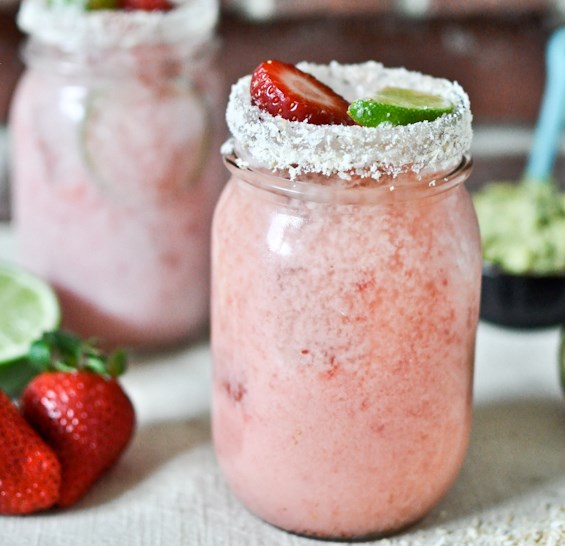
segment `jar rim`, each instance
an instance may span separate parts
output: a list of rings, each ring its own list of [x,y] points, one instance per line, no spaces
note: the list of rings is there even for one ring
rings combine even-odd
[[[367,178],[346,181],[335,175],[304,175],[295,179],[289,175],[251,166],[247,163],[241,161],[233,151],[223,155],[224,164],[231,174],[259,189],[293,199],[323,203],[347,204],[354,205],[378,203],[389,203],[427,199],[440,195],[465,182],[472,171],[473,162],[470,154],[464,154],[456,166],[441,172],[404,173],[395,177]]]
[[[388,86],[412,89],[441,97],[453,106],[453,110],[432,120],[400,125],[385,123],[372,127],[358,125],[318,124],[286,119],[266,112],[251,100],[250,90],[251,74],[240,78],[232,88],[226,110],[226,120],[232,136],[227,143],[244,160],[248,155],[254,164],[260,162],[267,167],[288,171],[294,178],[308,173],[336,174],[347,177],[353,175],[370,177],[418,173],[431,169],[444,170],[455,164],[463,154],[470,153],[472,137],[472,117],[468,95],[458,83],[402,68],[391,68],[375,61],[345,64],[332,61],[328,64],[298,63],[297,68],[309,73],[343,97],[348,102],[372,96],[379,90]]]
[[[117,10],[99,10],[85,11],[82,6],[63,2],[50,3],[46,0],[23,0],[17,15],[17,24],[22,31],[48,45],[57,47],[61,50],[82,55],[119,49],[130,49],[140,45],[167,45],[182,44],[186,47],[196,48],[211,38],[218,20],[219,8],[219,0],[179,0],[171,11]]]

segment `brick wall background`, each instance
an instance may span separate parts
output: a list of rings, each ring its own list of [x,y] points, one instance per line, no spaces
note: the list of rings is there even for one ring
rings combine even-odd
[[[271,57],[292,62],[303,60],[326,62],[332,59],[348,63],[374,58],[389,66],[404,66],[459,81],[470,92],[476,121],[531,123],[536,118],[544,82],[544,47],[551,30],[562,20],[557,4],[565,4],[564,0],[247,0],[223,0],[223,13],[219,28],[222,45],[220,65],[226,76],[226,97],[229,84],[241,75],[248,72],[263,59]],[[18,53],[23,38],[15,26],[15,0],[0,0],[0,123],[5,122],[13,89],[22,69]],[[251,5],[271,6],[271,15],[259,20],[248,17]]]

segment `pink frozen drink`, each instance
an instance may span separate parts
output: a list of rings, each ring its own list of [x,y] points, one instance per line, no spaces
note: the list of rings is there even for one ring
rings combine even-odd
[[[305,64],[301,67],[352,100],[382,85],[402,86],[445,95],[455,106],[454,112],[435,121],[402,126],[365,127],[337,125],[315,125],[272,117],[249,101],[249,78],[242,78],[232,90],[227,117],[234,138],[224,149],[232,177],[216,209],[213,233],[213,348],[214,370],[213,431],[218,460],[232,490],[251,511],[272,524],[295,533],[330,539],[355,539],[391,533],[420,519],[440,500],[455,479],[463,462],[470,433],[473,359],[479,300],[481,258],[476,216],[463,182],[469,174],[470,115],[467,97],[457,84],[373,63],[344,66],[333,63],[327,66]]]

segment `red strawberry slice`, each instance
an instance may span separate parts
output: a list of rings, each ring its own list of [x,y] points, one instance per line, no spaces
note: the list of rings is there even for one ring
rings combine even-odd
[[[123,0],[119,3],[123,9],[130,10],[155,11],[170,11],[174,7],[172,3],[167,0]]]
[[[280,116],[290,121],[305,121],[311,124],[320,125],[328,124],[341,125],[350,125],[354,124],[353,120],[348,116],[347,111],[349,105],[347,101],[313,76],[302,71],[293,65],[274,60],[269,60],[261,63],[255,70],[252,76],[250,89],[253,104],[274,116]]]
[[[58,499],[61,480],[61,466],[54,452],[39,436],[24,419],[15,406],[4,392],[0,391],[0,514],[14,515],[19,514],[28,514],[51,507]]]

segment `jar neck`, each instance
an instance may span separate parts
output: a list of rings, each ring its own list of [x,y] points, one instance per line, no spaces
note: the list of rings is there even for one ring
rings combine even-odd
[[[312,202],[350,205],[394,203],[430,199],[442,195],[465,182],[471,173],[472,163],[470,156],[463,156],[457,165],[444,171],[430,171],[417,174],[405,173],[395,177],[385,176],[377,179],[358,177],[346,180],[336,176],[313,174],[292,179],[285,173],[274,173],[268,170],[251,166],[247,162],[243,162],[233,153],[224,155],[224,163],[233,176],[258,189],[288,198]]]
[[[30,37],[25,44],[22,53],[26,66],[60,76],[91,76],[116,78],[143,75],[167,79],[181,75],[195,75],[202,71],[212,61],[218,49],[218,41],[214,39],[195,45],[188,42],[157,44],[138,44],[133,47],[110,49],[101,49],[90,51],[70,51],[52,44],[46,43],[35,37]]]

